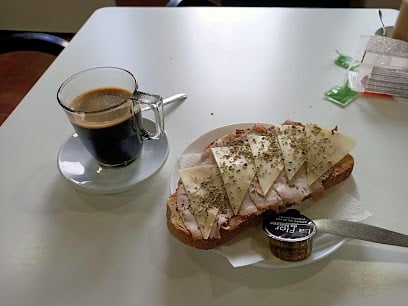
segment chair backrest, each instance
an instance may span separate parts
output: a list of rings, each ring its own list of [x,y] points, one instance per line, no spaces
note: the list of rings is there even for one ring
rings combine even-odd
[[[52,34],[45,33],[31,32],[16,32],[2,31],[0,34],[0,53],[5,53],[15,51],[36,51],[48,53],[57,56],[69,43],[68,41],[60,37],[56,36]]]
[[[270,7],[325,7],[329,8],[342,7],[363,7],[364,1],[362,0],[170,0],[166,5],[170,7],[185,6],[242,6],[246,7],[251,6],[257,7],[261,6]]]
[[[211,0],[170,0],[167,4],[166,6],[169,7],[173,7],[192,6],[216,6],[220,5],[216,2]]]

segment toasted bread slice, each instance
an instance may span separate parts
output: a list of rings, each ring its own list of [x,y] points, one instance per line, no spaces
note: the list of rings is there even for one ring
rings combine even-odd
[[[183,221],[177,209],[177,205],[176,201],[177,197],[177,191],[169,197],[167,204],[167,225],[169,230],[172,235],[182,242],[192,247],[200,249],[211,249],[221,245],[235,237],[249,227],[255,225],[260,224],[266,214],[271,213],[270,211],[266,211],[259,215],[253,214],[245,217],[237,215],[233,216],[229,221],[229,225],[228,230],[221,228],[220,231],[221,239],[210,238],[206,240],[202,239],[193,239],[193,238],[190,232],[185,226]],[[354,160],[352,156],[348,154],[321,177],[320,180],[325,190],[338,184],[350,176],[354,165]],[[296,203],[286,203],[286,208]],[[309,197],[313,197],[313,193]]]

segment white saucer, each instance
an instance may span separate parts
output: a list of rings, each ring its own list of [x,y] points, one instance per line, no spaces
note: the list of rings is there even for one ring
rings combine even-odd
[[[164,165],[169,153],[169,146],[166,133],[158,140],[149,140],[144,142],[141,154],[139,158],[128,166],[121,168],[107,168],[101,167],[85,148],[76,134],[73,134],[62,146],[58,154],[58,168],[63,177],[81,189],[89,192],[100,193],[115,193],[129,190],[137,184],[155,174]],[[144,119],[144,127],[149,130],[154,130],[154,123],[148,119]]]

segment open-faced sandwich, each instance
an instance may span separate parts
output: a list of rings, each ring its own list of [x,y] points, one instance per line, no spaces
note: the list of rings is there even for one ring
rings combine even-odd
[[[294,205],[299,204],[310,198],[316,200],[322,197],[324,191],[349,177],[353,169],[354,159],[349,153],[355,145],[355,141],[350,137],[338,132],[337,128],[325,129],[313,124],[302,124],[297,122],[287,121],[279,125],[266,125],[256,124],[250,129],[236,130],[214,141],[205,148],[193,166],[178,169],[180,178],[176,192],[170,195],[167,204],[167,223],[170,233],[185,244],[200,249],[209,249],[214,248],[230,240],[249,227],[261,223],[266,214],[281,212]]]

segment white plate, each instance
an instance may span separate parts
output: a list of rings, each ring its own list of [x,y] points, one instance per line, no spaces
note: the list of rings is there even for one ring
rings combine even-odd
[[[76,186],[81,189],[89,192],[100,193],[115,193],[129,190],[139,183],[156,173],[164,165],[169,153],[169,146],[167,136],[165,133],[159,140],[153,140],[145,141],[143,145],[141,154],[139,158],[128,166],[121,168],[105,168],[101,167],[85,148],[76,134],[67,139],[60,149],[58,156],[58,168],[63,177]],[[144,118],[144,127],[152,131],[155,127],[153,122]]]
[[[310,264],[319,260],[333,253],[345,243],[347,239],[330,234],[322,233],[318,233],[314,238],[312,252],[310,256],[304,260],[295,262],[290,262],[281,260],[273,256],[268,256],[268,259],[255,263],[254,265],[263,267],[274,268],[288,268],[297,267]],[[202,153],[207,146],[214,140],[223,136],[229,132],[233,132],[237,129],[243,129],[252,127],[255,123],[239,123],[221,127],[208,132],[202,135],[189,144],[184,150],[182,150],[178,158],[178,162],[171,174],[170,181],[170,189],[173,194],[176,190],[179,179],[179,176],[177,171],[181,157],[186,154],[195,154]],[[215,250],[216,253],[228,258],[228,255],[223,252],[221,247]],[[237,244],[233,240],[232,244]],[[263,232],[260,228],[259,232]],[[241,237],[237,237],[239,241]],[[267,240],[264,241],[267,245]],[[231,246],[230,242],[228,248]]]

